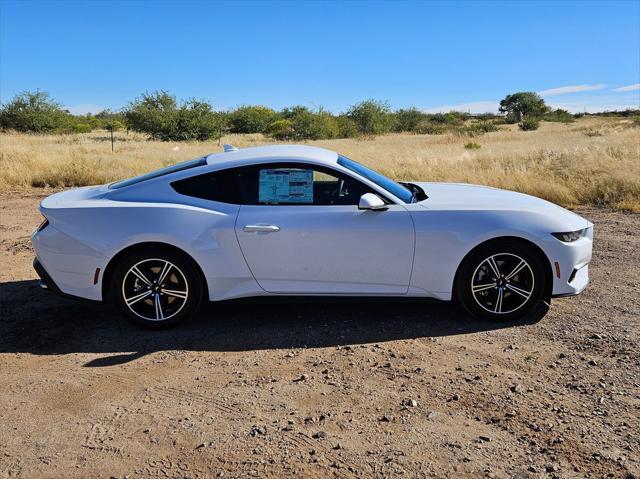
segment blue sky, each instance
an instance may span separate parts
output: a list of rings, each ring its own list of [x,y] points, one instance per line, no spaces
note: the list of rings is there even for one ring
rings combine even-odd
[[[506,2],[243,2],[167,1],[157,2],[95,1],[85,2],[0,0],[0,101],[5,102],[21,90],[41,89],[75,112],[98,111],[104,108],[118,109],[143,92],[164,88],[179,98],[207,99],[219,110],[243,104],[262,104],[276,108],[297,104],[340,111],[365,98],[388,100],[395,109],[412,105],[428,111],[460,110],[493,111],[505,94],[522,90],[542,92],[548,104],[576,111],[640,107],[640,1]]]

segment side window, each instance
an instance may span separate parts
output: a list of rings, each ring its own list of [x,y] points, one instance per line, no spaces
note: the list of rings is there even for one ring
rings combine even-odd
[[[338,205],[357,205],[361,196],[366,193],[375,192],[365,185],[347,175],[319,166],[296,163],[275,163],[234,168],[209,173],[173,182],[172,186],[179,194],[223,203],[255,205],[317,205],[321,206]]]
[[[269,164],[255,167],[255,174],[246,176],[245,180],[253,183],[254,187],[247,189],[247,203],[261,205],[316,205],[320,206],[341,205],[357,205],[361,196],[371,190],[361,183],[346,175],[319,166],[296,164]]]
[[[176,181],[171,184],[175,191],[184,195],[219,202],[233,204],[242,204],[243,200],[242,193],[238,187],[239,168],[231,169],[214,172]]]

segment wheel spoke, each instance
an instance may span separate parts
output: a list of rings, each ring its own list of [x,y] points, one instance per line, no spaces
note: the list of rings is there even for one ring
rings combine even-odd
[[[513,269],[511,273],[508,274],[504,279],[508,280],[520,272],[527,264],[524,260],[520,260],[522,261]]]
[[[131,270],[132,273],[146,284],[146,285],[151,286],[151,281],[147,279],[147,277],[136,267],[138,266],[134,266]]]
[[[472,286],[472,291],[475,293],[487,290],[488,289],[494,288],[497,284],[496,282],[492,283],[476,285]]]
[[[128,306],[131,306],[141,300],[152,294],[152,292],[150,291],[144,291],[144,292],[130,298],[125,298],[125,300]]]
[[[165,264],[159,276],[158,283],[162,284],[168,275],[169,271],[172,269],[173,265],[169,262],[165,262]]]
[[[150,258],[142,260],[130,267],[122,282],[122,300],[131,313],[147,321],[165,321],[179,314],[191,299],[189,295],[189,281],[178,265],[176,265],[164,258]],[[165,289],[163,285],[169,286],[170,289]]]
[[[186,299],[188,294],[186,291],[180,291],[174,290],[162,289],[161,291],[168,296],[171,296],[183,299]]]
[[[498,292],[498,296],[496,302],[495,309],[494,307],[494,312],[501,313],[502,311],[503,290],[504,289],[500,288],[499,287]]]
[[[155,300],[155,311],[156,319],[159,320],[164,319],[162,308],[160,301],[160,296],[156,293]]]
[[[508,284],[507,283],[506,288],[514,292],[527,299],[531,296],[531,292],[525,290],[512,285],[513,284]]]
[[[493,256],[487,259],[487,261],[491,268],[497,279],[501,277],[501,274],[497,264],[495,261]]]

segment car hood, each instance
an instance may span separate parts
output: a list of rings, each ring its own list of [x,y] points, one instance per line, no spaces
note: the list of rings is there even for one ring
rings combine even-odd
[[[593,226],[589,221],[559,206],[536,197],[516,192],[478,185],[454,183],[413,182],[424,190],[428,198],[418,203],[429,210],[475,210],[498,211],[525,211],[552,216],[577,229]]]

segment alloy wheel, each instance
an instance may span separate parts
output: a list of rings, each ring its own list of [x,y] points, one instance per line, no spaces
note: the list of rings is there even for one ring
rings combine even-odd
[[[129,310],[137,316],[148,321],[165,321],[178,314],[187,303],[189,295],[189,285],[183,272],[175,264],[163,259],[154,258],[140,261],[131,267],[125,275],[122,284],[122,293],[124,301]]]
[[[524,306],[530,299],[534,291],[535,283],[533,270],[527,261],[515,254],[509,253],[499,253],[490,256],[483,260],[474,271],[471,282],[471,289],[474,300],[483,309],[494,314],[507,314],[515,312]]]

